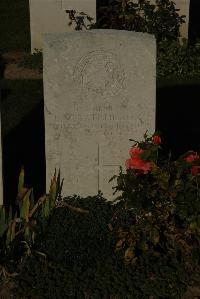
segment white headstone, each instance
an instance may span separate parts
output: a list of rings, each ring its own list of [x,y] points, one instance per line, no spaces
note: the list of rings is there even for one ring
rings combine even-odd
[[[34,49],[42,49],[42,42],[44,33],[56,33],[65,32],[74,30],[74,26],[69,27],[68,24],[70,20],[68,15],[64,10],[75,10],[78,12],[85,12],[96,20],[96,0],[29,0],[30,16],[31,45],[31,53],[35,52]]]
[[[176,8],[176,9],[180,9],[179,14],[180,15],[185,15],[185,23],[181,24],[180,29],[180,34],[182,38],[186,38],[187,40],[188,36],[189,19],[190,5],[190,0],[175,0]]]
[[[61,175],[64,179],[63,196],[76,194],[82,196],[97,195],[99,189],[106,198],[112,200],[113,196],[112,186],[115,186],[116,182],[107,183],[114,174],[119,174],[119,166],[124,167],[125,161],[128,157],[128,152],[131,145],[130,138],[141,140],[146,130],[153,134],[155,127],[156,83],[156,42],[154,36],[148,34],[124,31],[110,30],[94,30],[90,31],[59,34],[46,34],[44,40],[44,70],[43,74],[44,84],[46,160],[46,171],[47,187],[56,167],[61,169]]]

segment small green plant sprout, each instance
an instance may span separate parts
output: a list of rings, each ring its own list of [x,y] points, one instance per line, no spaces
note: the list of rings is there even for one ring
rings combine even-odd
[[[56,203],[60,201],[61,199],[61,193],[64,179],[63,178],[61,182],[60,175],[60,169],[57,176],[56,175],[56,168],[55,171],[53,178],[51,179],[51,183],[49,193],[46,197],[46,199],[42,207],[42,216],[45,218],[49,218],[49,216],[53,208],[54,210]]]
[[[35,203],[34,200],[33,188],[29,189],[25,187],[24,181],[25,175],[24,167],[22,166],[19,176],[18,185],[17,203],[19,207],[19,213],[15,213],[14,218],[12,215],[12,210],[10,207],[9,213],[6,217],[5,207],[0,207],[0,239],[6,234],[6,247],[9,248],[9,247],[16,237],[19,237],[29,244],[29,245],[34,243],[36,231],[37,231],[37,213],[40,208],[42,218],[48,220],[50,213],[55,206],[57,200],[61,199],[61,194],[63,183],[60,179],[60,170],[56,177],[56,169],[51,182],[49,193],[44,195]]]

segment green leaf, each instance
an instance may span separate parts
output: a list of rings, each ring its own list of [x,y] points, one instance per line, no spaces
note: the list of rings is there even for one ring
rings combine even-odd
[[[24,235],[25,240],[28,242],[32,239],[31,238],[32,233],[28,225],[29,224],[25,224]]]
[[[18,195],[23,187],[24,189],[24,179],[25,173],[24,172],[24,168],[22,165],[19,177],[18,186]]]
[[[11,228],[10,241],[12,242],[13,241],[15,237],[16,223],[15,219],[14,219],[11,224]]]
[[[42,211],[44,218],[48,218],[50,214],[50,201],[48,197],[46,197],[46,199],[42,206]]]
[[[32,188],[29,190],[28,191],[22,200],[22,205],[20,211],[20,218],[25,219],[27,223],[29,219],[30,203],[30,195],[32,191]]]
[[[0,223],[5,223],[6,221],[6,215],[5,208],[6,207],[2,206],[0,208]]]
[[[57,186],[56,173],[56,169],[52,180],[51,179],[51,183],[49,193],[49,208],[52,209],[54,207],[56,198],[57,190]]]
[[[145,160],[149,160],[151,156],[152,152],[151,153],[151,149],[147,150],[146,150],[140,155],[141,159]]]
[[[160,237],[159,231],[155,228],[153,228],[150,233],[150,238],[154,245],[157,245],[159,243]]]
[[[6,222],[6,219],[5,210],[4,206],[1,206],[0,209],[0,237],[2,237],[6,230],[7,230],[8,226]]]
[[[61,180],[60,175],[60,170],[59,168],[58,175],[56,181],[56,199],[60,194],[60,183],[61,185],[60,180]]]
[[[110,182],[114,180],[114,179],[118,177],[119,176],[115,175],[114,176],[110,178],[108,182]]]
[[[8,225],[11,221],[13,217],[12,216],[12,207],[10,207],[9,210],[8,218],[7,219],[7,220]]]
[[[12,223],[10,223],[7,231],[6,238],[6,246],[10,246],[9,245],[11,241],[12,229],[11,225],[12,227]]]

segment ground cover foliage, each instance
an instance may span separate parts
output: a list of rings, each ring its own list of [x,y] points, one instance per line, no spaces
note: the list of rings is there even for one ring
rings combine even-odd
[[[162,79],[163,78],[169,78],[175,76],[178,78],[199,78],[200,74],[200,42],[193,45],[188,44],[187,40],[183,40],[181,44],[179,41],[166,42],[166,41],[158,43],[157,56],[157,77]]]
[[[170,0],[155,0],[155,3],[152,3],[148,0],[140,0],[136,1],[130,0],[108,0],[106,5],[101,5],[99,9],[99,17],[95,26],[99,28],[110,29],[127,30],[141,32],[146,32],[155,35],[157,41],[166,40],[170,41],[175,40],[180,36],[180,25],[185,22],[184,20],[184,16],[179,14],[174,2]]]
[[[175,257],[171,254],[159,256],[153,256],[150,252],[144,255],[140,254],[137,263],[129,264],[124,265],[122,259],[123,253],[119,252],[114,253],[116,245],[116,238],[110,232],[107,226],[112,215],[113,207],[102,199],[97,197],[84,199],[76,198],[66,201],[69,203],[85,209],[89,209],[90,213],[81,215],[66,210],[62,208],[58,209],[51,218],[48,229],[42,239],[38,240],[37,246],[38,250],[48,255],[48,263],[44,258],[40,258],[32,256],[27,261],[19,277],[19,287],[20,295],[27,294],[44,298],[108,298],[112,295],[118,298],[149,298],[150,295],[159,296],[166,298],[166,294],[171,298],[180,298],[186,288],[186,282],[190,279],[183,262],[178,263]],[[127,214],[120,216],[121,224],[127,222]]]
[[[172,160],[170,156],[163,153],[161,146],[161,138],[157,133],[150,137],[145,134],[143,141],[134,143],[129,152],[130,156],[125,163],[127,169],[125,173],[120,170],[119,175],[114,176],[109,181],[115,180],[114,192],[122,191],[120,195],[116,196],[115,203],[108,202],[101,193],[94,197],[81,198],[75,195],[67,198],[62,198],[61,193],[62,185],[60,173],[52,179],[49,195],[43,197],[34,203],[32,196],[32,190],[24,187],[24,169],[21,170],[18,187],[19,213],[9,214],[7,222],[3,213],[0,218],[4,228],[1,232],[1,261],[2,277],[13,273],[12,278],[16,285],[15,294],[20,298],[114,298],[174,298],[182,298],[189,286],[199,286],[200,278],[200,194],[199,190],[200,174],[200,158],[198,153],[190,151],[181,156],[178,160]]]

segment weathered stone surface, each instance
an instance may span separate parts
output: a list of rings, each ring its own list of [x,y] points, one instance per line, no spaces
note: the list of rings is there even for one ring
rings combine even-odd
[[[69,10],[73,9],[79,12],[83,11],[96,19],[96,0],[29,0],[30,14],[31,43],[31,52],[33,53],[35,48],[38,49],[42,49],[42,42],[44,33],[57,33],[70,31],[74,31],[74,26],[68,27],[69,19],[68,14],[66,14],[65,10]]]
[[[63,196],[77,194],[81,196],[96,195],[100,189],[106,198],[113,200],[112,189],[116,182],[107,183],[114,174],[118,174],[120,165],[124,168],[125,161],[128,157],[128,151],[131,145],[130,138],[141,139],[146,130],[153,134],[155,127],[156,73],[156,45],[154,37],[148,34],[113,30],[93,30],[88,32],[79,32],[60,34],[46,34],[44,40],[44,68],[43,72],[44,86],[46,150],[47,177],[47,187],[56,167],[61,169],[61,175],[64,179]]]

